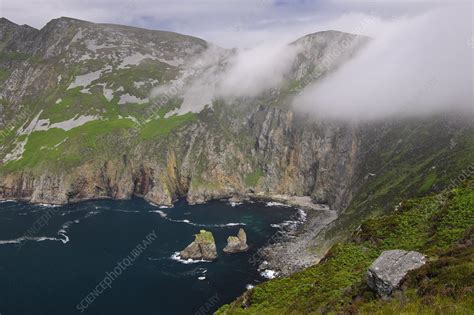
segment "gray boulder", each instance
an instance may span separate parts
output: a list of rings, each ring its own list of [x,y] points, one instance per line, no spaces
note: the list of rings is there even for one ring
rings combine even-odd
[[[376,292],[381,298],[388,298],[394,290],[398,288],[402,280],[409,271],[416,269],[425,264],[426,260],[425,256],[418,252],[413,251],[395,250],[389,250],[383,252],[372,264],[368,270],[367,277],[368,286]]]
[[[245,232],[242,228],[240,228],[237,236],[229,236],[227,240],[227,244],[223,251],[227,253],[234,253],[243,252],[247,250],[248,249],[246,233]]]

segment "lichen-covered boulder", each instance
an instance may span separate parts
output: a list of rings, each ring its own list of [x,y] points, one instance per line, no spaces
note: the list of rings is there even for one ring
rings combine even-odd
[[[240,228],[237,236],[229,236],[227,240],[227,244],[223,251],[227,253],[234,253],[243,252],[247,250],[248,249],[246,233],[245,233],[244,229]]]
[[[426,260],[424,255],[415,251],[393,250],[389,250],[383,252],[372,264],[368,270],[367,277],[368,286],[376,292],[381,298],[387,298],[394,290],[398,288],[402,280],[409,271],[416,269],[425,264]]]
[[[217,252],[214,238],[212,232],[204,230],[200,230],[200,233],[195,235],[195,240],[183,250],[181,251],[179,255],[181,259],[205,260],[209,260],[211,261],[217,259]]]

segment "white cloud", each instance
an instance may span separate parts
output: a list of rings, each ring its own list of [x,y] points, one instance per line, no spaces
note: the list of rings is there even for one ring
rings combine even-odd
[[[351,119],[377,119],[392,116],[411,116],[444,111],[457,111],[474,112],[472,94],[473,85],[472,76],[473,69],[472,56],[472,46],[468,46],[468,39],[472,37],[471,21],[472,15],[467,6],[436,8],[427,13],[412,17],[386,21],[378,24],[373,34],[374,39],[359,55],[322,81],[308,86],[294,102],[295,108],[315,114],[318,118]]]
[[[287,42],[283,43],[276,43],[270,42],[252,48],[239,51],[229,62],[229,68],[223,75],[217,90],[218,95],[228,97],[255,96],[264,91],[271,88],[277,87],[283,82],[285,74],[289,71],[292,64],[298,52],[298,46],[289,46]]]
[[[26,23],[40,28],[53,17],[66,16],[97,22],[125,24],[154,29],[164,29],[197,36],[227,48],[240,47],[237,54],[228,61],[227,68],[222,73],[221,68],[207,71],[200,81],[193,81],[187,90],[195,100],[194,92],[206,90],[204,103],[212,96],[252,96],[280,84],[296,53],[295,48],[285,45],[307,34],[330,29],[371,36],[375,39],[364,52],[321,82],[307,87],[302,95],[295,100],[295,106],[299,109],[327,118],[380,118],[389,115],[410,115],[443,110],[447,108],[472,110],[472,7],[469,3],[461,10],[452,7],[448,1],[423,1],[414,4],[404,1],[389,1],[367,2],[332,0],[311,1],[241,0],[143,0],[116,1],[112,0],[82,1],[62,0],[0,0],[0,14],[20,24]],[[215,61],[212,51],[206,58]]]

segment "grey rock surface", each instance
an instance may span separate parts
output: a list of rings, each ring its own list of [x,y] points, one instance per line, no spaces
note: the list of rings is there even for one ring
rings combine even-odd
[[[368,270],[367,276],[368,276],[367,282],[370,288],[377,292],[378,295],[383,298],[388,298],[394,290],[398,288],[402,280],[410,270],[413,270],[418,268],[425,264],[426,260],[424,255],[415,251],[393,250],[389,250],[383,252],[372,264]]]
[[[247,250],[248,250],[247,239],[244,229],[240,228],[237,236],[229,236],[227,240],[227,244],[223,251],[227,253],[234,253],[243,252]]]

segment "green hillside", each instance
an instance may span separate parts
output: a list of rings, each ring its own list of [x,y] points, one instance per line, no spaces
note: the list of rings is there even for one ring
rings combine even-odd
[[[471,314],[474,310],[474,268],[472,240],[474,235],[474,180],[471,179],[456,187],[425,197],[403,201],[395,212],[366,220],[348,241],[334,245],[321,263],[286,278],[271,280],[248,291],[232,304],[223,306],[217,314],[334,314],[339,313],[382,314]],[[410,272],[400,292],[396,292],[390,301],[379,300],[367,286],[365,280],[366,271],[370,265],[381,252],[390,249],[416,250],[428,256],[429,262],[420,269]]]

